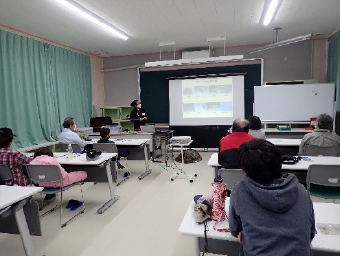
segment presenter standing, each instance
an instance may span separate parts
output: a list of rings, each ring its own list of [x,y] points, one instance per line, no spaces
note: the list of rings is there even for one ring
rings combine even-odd
[[[131,111],[130,116],[130,121],[134,123],[134,131],[141,131],[141,125],[145,125],[147,119],[147,115],[144,109],[141,108],[141,102],[138,100],[134,100],[130,105],[135,108]]]

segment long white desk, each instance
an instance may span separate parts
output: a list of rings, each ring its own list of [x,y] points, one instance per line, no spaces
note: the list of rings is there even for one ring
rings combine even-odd
[[[78,166],[80,166],[79,170],[81,170],[81,167],[88,166],[105,166],[108,183],[110,191],[110,200],[106,202],[103,206],[99,208],[97,212],[100,214],[104,212],[106,210],[114,203],[120,198],[120,196],[114,194],[114,189],[113,182],[111,174],[110,162],[113,157],[117,156],[117,153],[102,153],[97,160],[93,161],[88,161],[86,158],[86,154],[75,154],[75,156],[72,160],[67,158],[67,154],[63,153],[54,153],[54,156],[58,161],[61,165]]]
[[[303,128],[291,128],[291,130],[283,130],[281,131],[276,128],[265,128],[261,130],[265,133],[265,134],[267,138],[275,138],[300,139],[306,134],[312,132],[312,130],[306,130]]]
[[[309,166],[312,164],[336,165],[340,165],[340,157],[313,157],[312,156],[308,157],[308,158],[312,159],[308,161],[301,159],[303,160],[301,160],[295,164],[282,164],[282,169],[285,170],[303,170],[307,171]],[[218,162],[218,153],[213,153],[208,161],[207,165],[210,167],[217,167],[221,166]]]
[[[148,139],[112,139],[112,140],[116,145],[117,146],[136,146],[140,148],[143,148],[144,152],[145,166],[146,169],[144,173],[143,173],[137,178],[140,180],[144,178],[152,172],[152,171],[149,167],[148,157],[147,146],[147,142],[150,140]],[[89,143],[97,143],[98,141],[98,139],[94,139]]]
[[[301,143],[301,139],[295,139],[277,138],[267,138],[269,139],[265,139],[278,147],[298,147]],[[220,166],[218,163],[218,153],[213,153],[208,162],[208,166],[212,167],[216,167]]]
[[[332,165],[340,165],[340,157],[313,157],[311,156],[307,158],[309,158],[312,159],[308,161],[301,159],[303,160],[301,160],[295,164],[282,164],[282,169],[285,170],[290,170],[292,171],[297,170],[307,171],[309,166],[312,164]]]
[[[38,149],[42,147],[46,147],[53,146],[53,147],[58,144],[59,144],[59,141],[55,141],[51,142],[47,142],[36,145],[29,146],[29,147],[22,148],[16,149],[20,152],[27,152],[32,151]]]
[[[311,159],[312,160],[307,161],[302,159],[298,162],[294,164],[282,164],[282,169],[283,173],[292,173],[296,175],[300,182],[304,184],[306,181],[306,176],[308,168],[311,164],[333,165],[340,165],[340,157],[307,157]],[[221,165],[218,162],[218,153],[213,153],[208,161],[208,166],[213,168],[215,173],[215,176],[218,175],[218,170]]]
[[[7,207],[12,206],[13,211],[18,227],[21,237],[26,255],[31,256],[35,256],[35,252],[31,242],[30,235],[27,224],[24,212],[22,207],[26,204],[25,200],[31,196],[43,190],[43,187],[30,187],[12,186],[8,186],[0,185],[0,211],[3,210]]]
[[[111,139],[146,139],[148,140],[147,143],[149,146],[151,153],[153,150],[153,139],[154,133],[136,132],[121,132],[117,134],[115,134],[111,133],[110,135]],[[101,138],[99,132],[95,132],[97,133],[91,133],[89,136],[92,140]]]
[[[185,215],[179,228],[179,232],[184,235],[195,236],[196,245],[195,256],[199,256],[199,242],[204,236],[204,225],[195,223],[197,214],[194,210],[194,202],[192,201]],[[311,247],[315,255],[313,256],[322,255],[322,252],[330,252],[331,254],[326,255],[339,255],[340,251],[340,235],[326,235],[317,230],[317,233],[311,244]],[[238,240],[228,232],[219,232],[214,230],[213,227],[214,221],[208,221],[208,228],[207,237],[220,243],[221,247],[227,241],[231,242],[228,247],[224,246],[222,252],[216,248],[214,243],[214,247],[210,246],[210,252],[213,253],[216,249],[216,253],[231,256],[235,255],[236,256],[235,251],[238,247]],[[315,220],[316,224],[321,223],[340,224],[340,205],[331,203],[314,203],[313,204],[315,215]],[[226,212],[229,212],[229,198],[226,199]],[[221,223],[219,227],[229,227],[227,220],[226,222]]]
[[[286,146],[299,147],[299,146],[301,143],[302,139],[296,139],[278,138],[267,138],[269,139],[265,139],[273,144],[278,147],[282,146]]]

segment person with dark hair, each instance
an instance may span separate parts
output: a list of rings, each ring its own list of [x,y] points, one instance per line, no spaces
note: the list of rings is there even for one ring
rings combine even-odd
[[[86,145],[85,141],[82,140],[77,133],[76,124],[74,118],[70,117],[68,117],[64,119],[63,125],[63,129],[59,136],[58,137],[60,143],[65,144],[77,144],[80,146],[81,150],[84,150],[84,148]]]
[[[130,121],[134,123],[134,131],[141,131],[141,127],[140,126],[145,124],[147,120],[147,115],[144,109],[141,108],[141,103],[139,100],[135,100],[129,105],[132,106],[134,108],[130,113]]]
[[[96,143],[114,143],[114,142],[110,140],[110,129],[106,127],[102,127],[104,128],[101,128],[100,133],[101,139]],[[125,167],[118,161],[122,158],[127,157],[130,153],[128,150],[118,151],[118,158],[117,165],[119,169],[124,169]],[[128,176],[131,174],[127,172],[127,173],[124,174],[124,176]],[[115,160],[114,158],[113,160]]]
[[[248,255],[267,256],[271,255],[280,256],[303,256],[312,255],[310,244],[315,235],[315,222],[313,204],[307,191],[293,174],[286,174],[282,176],[281,165],[281,155],[278,149],[270,142],[260,139],[256,139],[244,143],[239,147],[237,159],[240,166],[245,174],[243,180],[233,187],[230,198],[229,217],[229,226],[231,234],[239,239],[241,244],[240,248],[239,255]]]
[[[4,128],[0,128],[0,164],[7,165],[10,169],[13,175],[14,183],[16,185],[23,186],[27,186],[29,183],[28,179],[26,175],[23,171],[22,166],[27,164],[33,159],[26,156],[18,151],[10,149],[12,143],[15,136],[10,128],[2,127]]]
[[[340,137],[336,134],[333,131],[333,118],[329,115],[325,113],[322,114],[317,117],[317,129],[314,129],[312,132],[305,135],[304,136],[301,142],[299,149],[299,154],[300,156],[304,154],[304,147],[307,145],[312,145],[322,147],[340,146]]]
[[[84,171],[78,171],[67,173],[63,167],[58,163],[57,159],[55,159],[53,153],[49,148],[45,147],[41,148],[39,148],[34,154],[34,158],[30,163],[30,164],[35,165],[54,165],[58,166],[63,178],[63,186],[67,186],[71,184],[85,180],[87,177],[87,173]],[[49,183],[43,183],[39,184],[40,186],[47,187],[59,187],[61,186],[60,182],[53,182]],[[47,200],[49,199],[44,198]]]
[[[262,126],[260,118],[257,116],[251,116],[248,118],[249,124],[249,131],[248,133],[253,136],[262,139],[266,139],[265,133],[261,130]]]
[[[249,122],[244,119],[235,119],[232,126],[232,133],[228,135],[223,137],[220,141],[220,151],[218,155],[218,161],[220,165],[224,168],[231,169],[239,169],[239,166],[237,162],[237,151],[239,147],[242,143],[257,138],[248,134],[249,128]]]

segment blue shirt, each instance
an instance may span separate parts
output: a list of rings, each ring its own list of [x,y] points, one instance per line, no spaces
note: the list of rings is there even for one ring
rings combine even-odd
[[[83,150],[86,144],[83,140],[81,140],[78,134],[72,131],[68,128],[63,128],[63,129],[59,136],[58,135],[59,141],[60,143],[67,144],[77,144],[80,146],[81,150]]]

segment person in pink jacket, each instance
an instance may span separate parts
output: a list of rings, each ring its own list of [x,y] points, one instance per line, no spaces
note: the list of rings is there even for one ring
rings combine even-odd
[[[65,186],[78,182],[82,181],[87,178],[87,173],[84,171],[77,171],[69,173],[68,174],[65,170],[58,162],[53,156],[53,152],[48,148],[44,147],[37,150],[34,155],[34,159],[30,162],[30,164],[35,165],[56,165],[60,169],[63,179],[63,186]],[[60,182],[53,182],[49,183],[40,183],[39,186],[48,187],[60,187]]]

